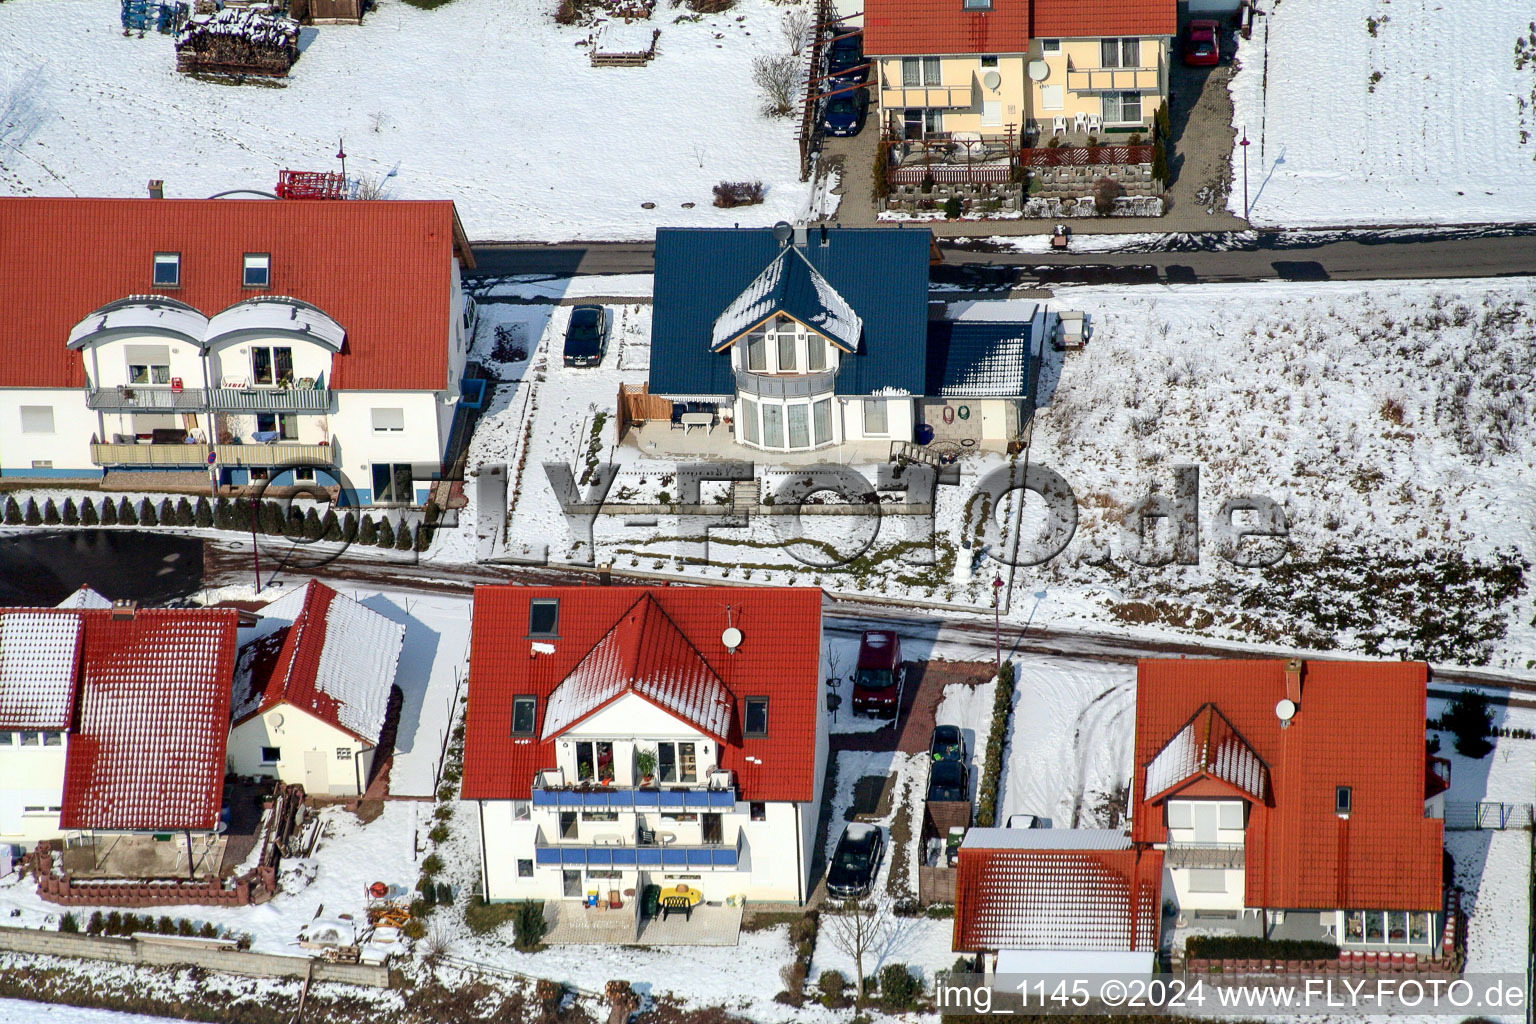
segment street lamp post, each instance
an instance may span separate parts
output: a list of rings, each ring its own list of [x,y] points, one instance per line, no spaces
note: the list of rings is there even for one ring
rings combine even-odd
[[[1000,672],[1001,661],[1000,634],[1000,599],[1004,582],[1000,575],[996,575],[992,584],[993,589],[994,617],[994,629],[996,670]]]
[[[1244,193],[1244,220],[1248,220],[1250,211],[1249,204],[1248,169],[1248,149],[1250,142],[1246,135],[1246,131],[1244,127],[1240,146],[1242,147],[1243,161]]]

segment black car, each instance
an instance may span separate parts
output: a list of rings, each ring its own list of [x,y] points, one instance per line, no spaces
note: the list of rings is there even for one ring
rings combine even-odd
[[[862,84],[867,80],[869,70],[862,49],[862,36],[858,34],[843,34],[834,37],[828,46],[827,54],[828,64],[828,86],[832,88]]]
[[[930,743],[930,756],[934,762],[949,761],[968,762],[968,753],[961,728],[953,725],[938,725],[932,731]]]
[[[842,899],[861,899],[868,895],[873,887],[874,879],[884,853],[885,840],[882,830],[876,826],[855,822],[847,825],[835,848],[827,874],[827,889],[832,897]]]
[[[931,762],[927,801],[934,802],[968,801],[970,795],[968,766],[960,761],[943,760]]]
[[[583,305],[574,308],[567,328],[564,346],[564,365],[574,367],[600,365],[606,346],[606,314],[603,306]]]
[[[868,96],[865,88],[857,88],[835,94],[829,98],[823,116],[823,129],[828,136],[855,136],[862,130],[868,107]]]

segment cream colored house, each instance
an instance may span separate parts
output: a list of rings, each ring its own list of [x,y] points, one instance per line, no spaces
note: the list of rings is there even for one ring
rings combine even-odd
[[[289,784],[300,784],[311,795],[360,795],[366,791],[373,767],[375,750],[384,728],[405,628],[312,579],[306,586],[269,604],[243,644],[235,674],[229,754],[230,770],[239,775],[272,777]]]

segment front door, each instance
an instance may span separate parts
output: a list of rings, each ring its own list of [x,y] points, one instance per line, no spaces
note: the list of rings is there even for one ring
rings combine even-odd
[[[581,881],[581,872],[577,870],[563,870],[563,895],[568,898],[581,898],[583,895]]]
[[[329,794],[329,781],[327,760],[323,751],[307,750],[304,754],[304,790],[310,794]]]

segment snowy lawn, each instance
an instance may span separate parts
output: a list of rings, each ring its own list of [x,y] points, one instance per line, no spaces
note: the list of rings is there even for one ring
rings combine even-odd
[[[1275,0],[1256,21],[1253,37],[1238,47],[1239,71],[1233,76],[1234,128],[1248,134],[1252,223],[1266,226],[1528,222],[1536,219],[1536,64],[1530,57],[1536,44],[1531,5],[1499,0]],[[1234,146],[1229,210],[1242,215],[1242,153]]]
[[[16,0],[0,9],[0,36],[10,40],[0,84],[0,190],[11,194],[139,196],[148,178],[164,178],[172,196],[201,197],[233,188],[271,190],[281,168],[334,170],[338,137],[345,141],[348,174],[382,182],[391,198],[455,200],[470,237],[500,239],[649,238],[657,225],[765,224],[802,215],[811,191],[800,180],[794,119],[764,119],[750,71],[754,56],[788,52],[780,27],[785,8],[763,0],[742,0],[726,14],[695,16],[686,9],[659,3],[650,24],[661,30],[656,59],[645,67],[592,67],[586,44],[592,28],[555,24],[556,0],[459,0],[431,11],[387,0],[359,26],[322,26],[302,32],[302,55],[283,88],[231,87],[177,74],[171,36],[123,37],[116,4]],[[713,208],[712,186],[724,181],[758,181],[767,187],[764,205],[740,209]]]

